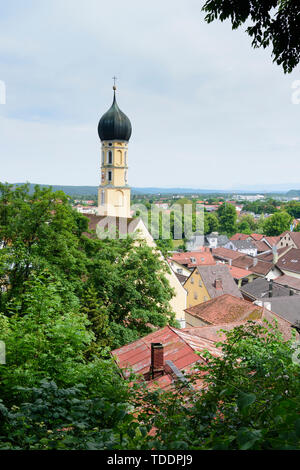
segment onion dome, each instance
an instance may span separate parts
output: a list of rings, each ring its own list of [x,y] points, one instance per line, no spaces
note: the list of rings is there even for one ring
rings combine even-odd
[[[98,127],[98,133],[101,140],[102,141],[114,140],[129,141],[132,133],[132,128],[131,123],[128,117],[120,110],[116,101],[116,87],[113,87],[114,91],[114,96],[113,103],[110,109],[104,114],[100,120]]]

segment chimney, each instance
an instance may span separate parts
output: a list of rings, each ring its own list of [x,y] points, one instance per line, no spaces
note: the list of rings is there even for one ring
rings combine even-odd
[[[162,344],[160,343],[152,343],[151,346],[151,357],[150,376],[153,380],[154,379],[163,375],[164,373],[164,348]]]
[[[269,283],[269,298],[273,297],[273,280],[270,280]]]
[[[253,263],[253,267],[257,266],[258,260],[257,258],[254,258]]]
[[[218,289],[222,289],[223,287],[222,283],[222,279],[219,278],[215,280],[215,288]]]
[[[232,259],[229,259],[229,266],[232,266]]]

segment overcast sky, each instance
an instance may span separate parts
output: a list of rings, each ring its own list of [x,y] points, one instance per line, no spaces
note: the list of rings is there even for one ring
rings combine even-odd
[[[292,82],[300,79],[299,66],[291,75],[285,75],[280,67],[272,63],[270,50],[252,50],[250,39],[243,31],[232,31],[229,23],[206,24],[201,10],[202,0],[153,0],[149,2],[134,0],[10,0],[0,0],[0,79],[6,83],[6,105],[0,105],[0,181],[74,185],[98,185],[100,181],[100,144],[97,132],[98,121],[112,103],[112,76],[118,76],[118,104],[131,120],[133,128],[129,156],[131,186],[149,187],[240,188],[255,185],[288,184],[291,188],[300,187],[300,105],[292,104]]]

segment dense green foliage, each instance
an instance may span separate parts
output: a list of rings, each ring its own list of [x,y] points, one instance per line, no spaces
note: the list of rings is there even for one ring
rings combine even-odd
[[[218,212],[219,223],[221,228],[222,232],[230,236],[237,232],[237,216],[236,209],[233,205],[224,203],[219,207]]]
[[[265,220],[263,227],[264,231],[264,234],[268,236],[277,236],[281,234],[285,231],[289,231],[290,229],[290,225],[292,221],[292,217],[286,212],[282,211],[283,212],[277,212]]]

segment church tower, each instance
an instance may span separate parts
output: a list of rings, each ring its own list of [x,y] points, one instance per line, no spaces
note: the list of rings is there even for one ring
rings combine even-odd
[[[101,165],[101,183],[98,194],[98,215],[105,216],[112,216],[130,218],[130,198],[131,192],[128,183],[128,145],[132,131],[132,127],[129,119],[119,108],[116,99],[116,86],[113,87],[114,92],[113,103],[110,109],[104,114],[100,120],[98,128],[98,133],[102,144]]]

